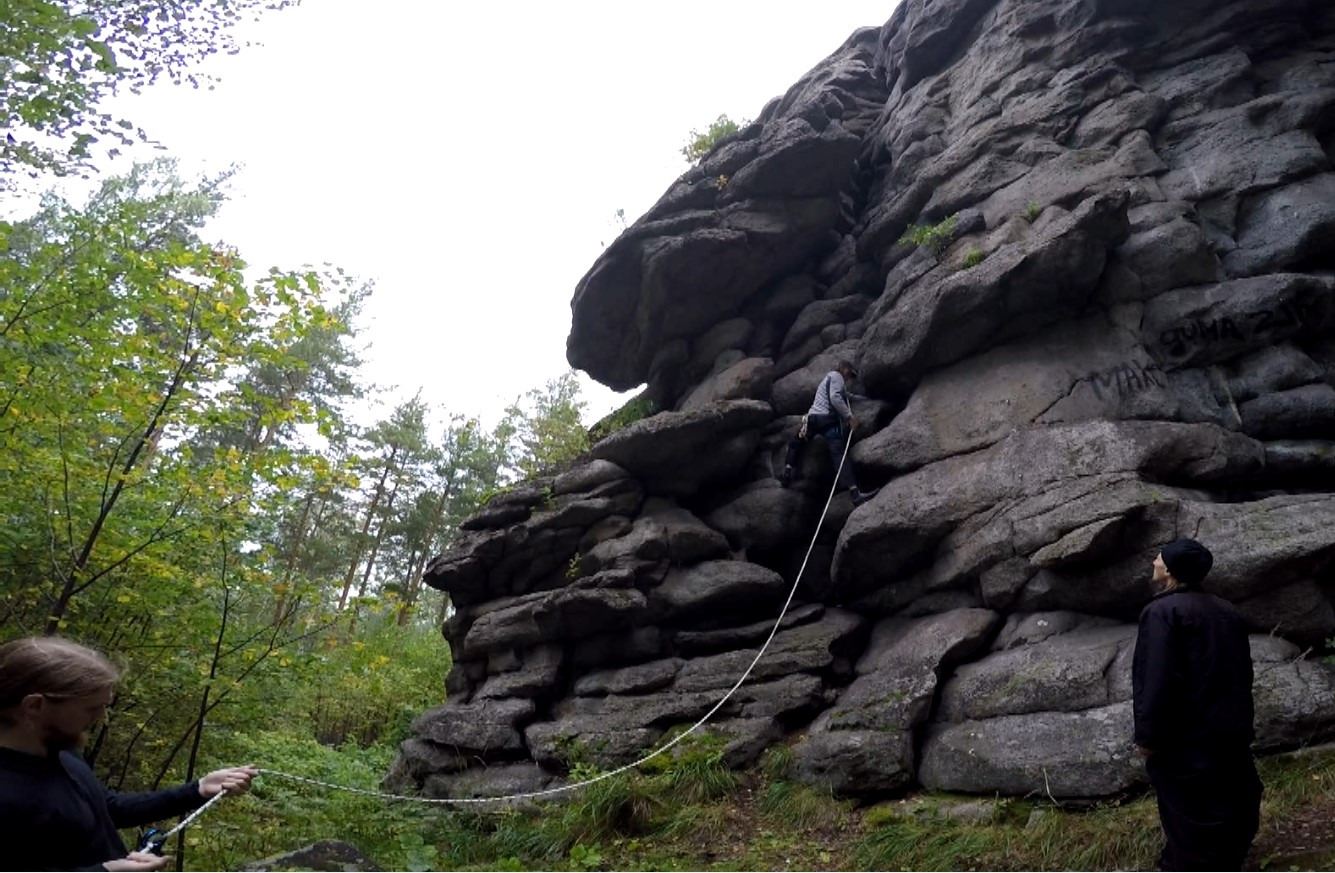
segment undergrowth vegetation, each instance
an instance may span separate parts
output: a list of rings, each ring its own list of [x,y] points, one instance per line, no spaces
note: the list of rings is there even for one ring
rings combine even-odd
[[[251,795],[221,806],[189,834],[193,864],[203,869],[235,869],[243,863],[326,839],[350,841],[385,869],[557,870],[626,869],[695,870],[731,869],[1084,870],[1152,869],[1162,840],[1152,794],[1088,805],[1056,805],[1044,798],[968,798],[926,794],[864,807],[790,780],[792,756],[786,748],[771,749],[754,768],[737,773],[724,766],[721,741],[709,736],[692,739],[644,767],[600,780],[557,801],[508,808],[448,806],[386,801],[263,777]],[[1307,810],[1335,807],[1335,751],[1262,760],[1260,768],[1266,788],[1255,866],[1286,869],[1275,851],[1274,828]],[[272,768],[310,775],[319,779],[373,790],[393,759],[390,747],[333,749],[294,741],[276,732],[235,738],[234,755],[262,757]],[[975,812],[964,821],[941,811],[963,806]],[[599,771],[580,763],[571,774],[585,778]]]

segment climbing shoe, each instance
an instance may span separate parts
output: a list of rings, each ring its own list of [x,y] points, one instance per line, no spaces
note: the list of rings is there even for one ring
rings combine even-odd
[[[794,471],[792,465],[785,465],[780,477],[780,482],[782,487],[788,487],[791,483],[794,475]]]

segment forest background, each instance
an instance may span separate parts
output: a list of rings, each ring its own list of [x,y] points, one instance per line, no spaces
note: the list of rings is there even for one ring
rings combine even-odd
[[[228,198],[231,170],[196,180],[166,157],[112,175],[102,170],[151,142],[152,132],[107,107],[162,80],[199,86],[206,59],[238,51],[237,25],[283,13],[295,0],[11,0],[0,7],[0,196],[8,197],[0,231],[0,640],[53,632],[97,646],[128,667],[110,715],[85,750],[98,775],[114,790],[148,789],[186,781],[219,766],[246,763],[362,789],[377,787],[413,717],[444,700],[450,653],[439,629],[450,601],[422,584],[422,571],[481,502],[510,484],[579,456],[591,441],[577,375],[570,372],[528,390],[490,419],[435,407],[418,396],[379,405],[387,393],[364,378],[361,316],[374,293],[370,284],[337,268],[267,270],[204,230]],[[542,810],[456,810],[316,789],[262,776],[248,796],[219,805],[169,846],[177,869],[229,869],[322,839],[349,840],[385,869],[1147,869],[1161,839],[1152,797],[1068,810],[1031,799],[999,799],[982,825],[950,823],[941,809],[978,810],[976,798],[903,798],[864,809],[789,779],[790,750],[777,745],[752,772],[733,773],[707,737]],[[1335,860],[1335,768],[1330,750],[1262,761],[1267,790],[1257,866],[1321,870]],[[689,138],[682,154],[691,162],[734,125],[725,115]],[[595,426],[595,434],[651,411],[634,400]],[[710,19],[706,37],[732,36]],[[761,54],[779,54],[749,31]]]
[[[192,83],[201,59],[235,49],[233,25],[289,4],[249,0],[167,2],[24,0],[7,5],[0,26],[0,104],[6,135],[0,146],[0,187],[14,199],[51,185],[32,214],[0,224],[0,619],[2,638],[58,633],[104,650],[128,668],[108,720],[94,731],[85,754],[112,790],[149,789],[187,781],[218,765],[246,762],[375,787],[414,715],[442,702],[450,655],[440,630],[449,598],[421,584],[427,561],[448,547],[459,523],[500,488],[576,456],[589,445],[578,381],[570,372],[516,398],[494,425],[411,398],[368,424],[364,414],[375,391],[359,373],[358,320],[372,287],[336,268],[257,271],[229,244],[203,239],[202,228],[226,200],[230,173],[185,180],[167,156],[107,178],[97,168],[150,134],[101,108],[109,95],[167,79]],[[289,845],[280,813],[239,841],[228,828],[194,831],[176,847],[178,867],[222,868]],[[335,802],[301,812],[307,825],[340,837],[348,810]],[[77,176],[97,182],[91,198],[69,202],[52,183]],[[384,828],[386,841],[421,841],[414,827]]]

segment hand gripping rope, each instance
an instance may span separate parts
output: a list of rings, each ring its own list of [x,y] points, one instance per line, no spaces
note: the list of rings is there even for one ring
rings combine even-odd
[[[838,487],[838,477],[846,460],[851,442],[851,433],[847,440],[826,502],[809,546],[783,606],[764,644],[739,679],[711,709],[688,729],[634,762],[580,781],[541,790],[478,798],[425,798],[417,796],[392,794],[340,785],[264,768],[257,768],[259,773],[291,781],[385,800],[454,805],[495,803],[542,798],[581,788],[613,777],[637,767],[666,752],[703,726],[731,697],[746,680],[773,640],[791,604],[809,560],[821,528]],[[169,836],[184,827],[191,819],[187,819],[166,835]],[[192,815],[191,820],[206,808],[207,804]]]

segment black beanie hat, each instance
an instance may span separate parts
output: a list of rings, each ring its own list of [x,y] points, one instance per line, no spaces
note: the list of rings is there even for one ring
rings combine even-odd
[[[1182,585],[1192,587],[1199,586],[1212,567],[1213,559],[1211,552],[1197,541],[1190,539],[1178,539],[1162,547],[1160,555],[1169,573]]]

